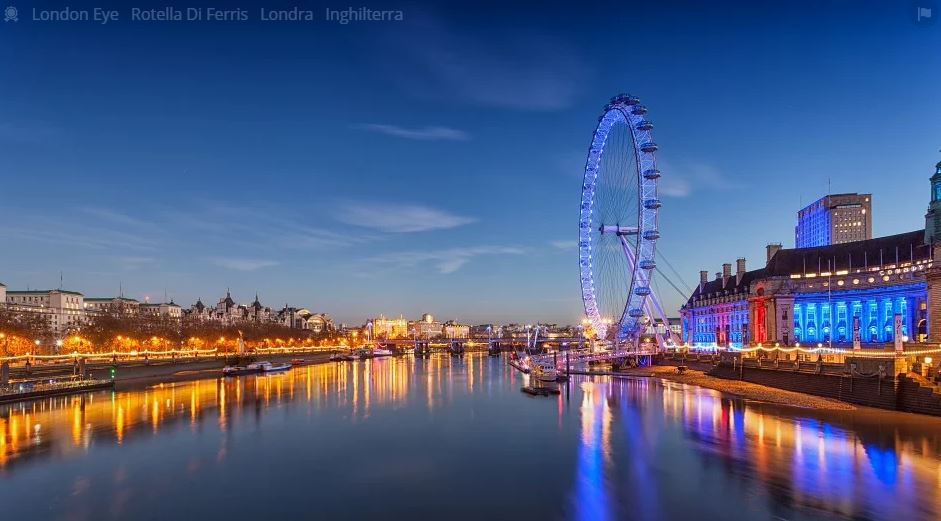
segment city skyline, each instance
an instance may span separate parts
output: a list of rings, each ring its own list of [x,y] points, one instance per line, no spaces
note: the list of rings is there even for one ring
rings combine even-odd
[[[445,7],[406,9],[403,22],[317,26],[313,32],[301,24],[188,25],[54,24],[25,20],[0,27],[0,79],[6,87],[0,114],[2,201],[0,281],[12,289],[59,287],[94,296],[168,297],[181,304],[214,298],[227,286],[234,294],[329,312],[338,323],[381,314],[413,317],[430,310],[471,323],[518,321],[577,323],[582,314],[575,247],[577,207],[584,157],[596,119],[608,97],[623,90],[643,97],[655,126],[663,175],[660,249],[692,289],[699,272],[745,256],[752,267],[763,264],[765,243],[792,245],[796,211],[830,191],[873,193],[873,237],[908,232],[923,226],[927,181],[938,158],[941,101],[934,91],[941,80],[940,32],[914,22],[907,5],[874,2],[861,9],[807,4],[749,7],[723,13],[691,3],[678,7],[634,6],[629,36],[644,43],[623,54],[618,28],[625,21],[600,6],[573,10],[548,6],[539,12],[509,6],[496,16],[484,6],[460,14]],[[660,292],[671,317],[685,300],[660,279]],[[486,41],[474,37],[485,27],[494,36]]]

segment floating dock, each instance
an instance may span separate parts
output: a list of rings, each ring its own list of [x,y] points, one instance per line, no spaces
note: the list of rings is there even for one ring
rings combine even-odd
[[[87,380],[75,382],[58,382],[43,384],[14,384],[0,392],[0,403],[4,403],[42,398],[113,388],[114,380]]]
[[[560,394],[560,390],[555,387],[543,387],[523,386],[520,390],[525,393],[535,396],[545,396],[556,395]]]

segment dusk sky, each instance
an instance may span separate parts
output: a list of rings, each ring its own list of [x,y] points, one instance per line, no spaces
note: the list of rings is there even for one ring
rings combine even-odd
[[[425,312],[470,323],[519,321],[577,322],[582,315],[577,266],[576,225],[585,154],[602,107],[614,93],[632,92],[649,108],[663,173],[660,250],[692,288],[701,269],[717,270],[742,255],[751,269],[762,266],[768,241],[793,247],[796,211],[827,192],[872,192],[875,236],[923,228],[933,166],[941,156],[941,22],[915,22],[915,3],[891,1],[709,3],[655,2],[507,7],[501,2],[362,5],[403,10],[404,21],[336,23],[322,20],[324,7],[345,9],[347,5],[304,3],[321,17],[317,22],[260,22],[257,4],[247,4],[249,22],[130,22],[129,2],[113,3],[123,18],[114,23],[33,21],[30,10],[65,6],[12,0],[20,21],[0,23],[0,281],[15,289],[63,286],[90,296],[124,295],[158,302],[167,295],[186,308],[198,297],[213,304],[229,287],[237,301],[249,303],[257,292],[265,305],[306,307],[352,324],[381,313],[413,318]],[[661,279],[659,288],[671,316],[684,298]],[[67,2],[74,9],[108,6]]]

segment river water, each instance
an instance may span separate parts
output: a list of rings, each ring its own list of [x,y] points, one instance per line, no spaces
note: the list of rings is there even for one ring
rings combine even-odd
[[[532,397],[519,392],[526,379],[502,361],[471,353],[461,358],[438,354],[429,359],[399,358],[303,367],[281,374],[163,384],[132,391],[101,392],[0,406],[0,520],[103,520],[303,519],[438,520],[522,519],[565,520],[939,519],[941,511],[941,419],[878,411],[819,413],[731,399],[714,391],[651,379],[577,378],[554,397]]]

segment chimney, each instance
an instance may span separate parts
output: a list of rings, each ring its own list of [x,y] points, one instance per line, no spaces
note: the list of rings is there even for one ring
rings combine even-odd
[[[746,270],[745,258],[738,258],[736,261],[736,286],[739,284]]]
[[[702,270],[699,272],[700,276],[700,281],[699,285],[700,287],[700,291],[702,291],[702,289],[707,282],[708,278],[708,273],[706,270]]]
[[[723,279],[725,279],[730,278],[731,274],[731,264],[729,263],[724,263],[722,266],[722,271]]]
[[[716,272],[715,275],[715,280],[721,280],[722,278],[722,273],[720,272]]]
[[[766,246],[767,256],[766,262],[770,262],[771,260],[778,251],[782,249],[782,245],[779,243],[773,243]]]

